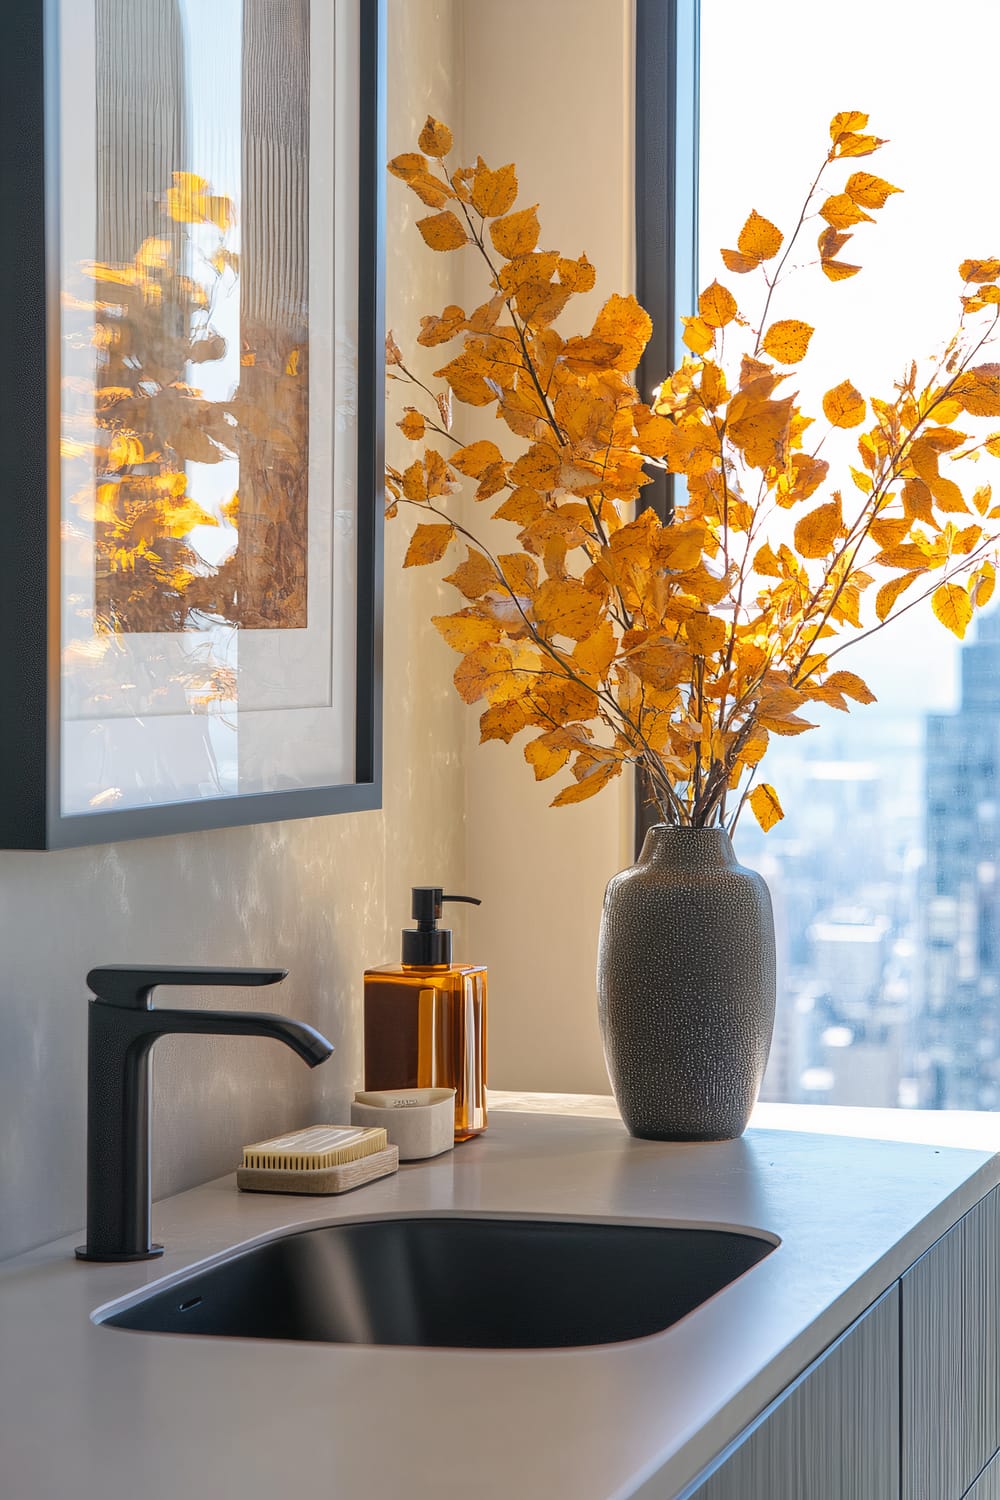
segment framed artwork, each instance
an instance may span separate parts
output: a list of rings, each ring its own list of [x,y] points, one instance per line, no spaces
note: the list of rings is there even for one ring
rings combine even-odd
[[[380,806],[385,0],[6,0],[0,15],[0,271],[6,304],[0,358],[0,502],[5,542],[0,553],[0,846],[44,849]]]

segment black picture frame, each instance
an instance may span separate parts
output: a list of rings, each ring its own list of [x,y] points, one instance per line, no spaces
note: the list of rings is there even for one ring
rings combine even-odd
[[[360,187],[359,200],[356,721],[355,778],[352,783],[185,801],[67,816],[60,809],[59,371],[58,196],[56,50],[57,0],[5,0],[0,9],[0,287],[0,536],[0,848],[55,849],[381,807],[383,548],[385,130],[386,108],[386,0],[359,0]]]
[[[681,316],[694,313],[697,305],[700,22],[700,0],[636,0],[635,137],[635,202],[636,296],[652,318],[653,331],[635,378],[641,395],[648,400],[655,385],[677,367],[683,354]],[[675,477],[657,469],[642,492],[643,507],[654,509],[663,522],[673,514]],[[639,771],[636,777],[635,848],[638,855],[648,828],[660,819]]]

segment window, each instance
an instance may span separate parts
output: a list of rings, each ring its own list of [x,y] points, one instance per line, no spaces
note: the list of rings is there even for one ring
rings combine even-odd
[[[818,731],[773,745],[767,764],[787,818],[765,837],[746,819],[737,834],[738,854],[765,874],[774,895],[780,956],[778,1020],[764,1097],[804,1102],[969,1109],[1000,1108],[1000,1067],[996,1043],[1000,965],[997,941],[1000,843],[995,797],[1000,759],[1000,612],[986,615],[960,648],[924,608],[917,609],[843,659],[872,685],[880,702],[846,716],[823,710]],[[1000,235],[990,175],[979,143],[992,139],[1000,17],[992,0],[972,0],[955,24],[904,26],[898,6],[850,0],[821,16],[796,0],[714,0],[702,9],[700,47],[699,285],[733,279],[717,259],[753,207],[785,229],[792,224],[824,152],[829,119],[840,109],[867,110],[875,133],[890,140],[871,169],[902,187],[874,226],[858,225],[849,258],[864,265],[862,275],[836,286],[806,268],[785,283],[776,316],[804,318],[816,327],[808,368],[819,385],[800,384],[805,405],[817,410],[822,390],[848,377],[866,394],[887,392],[909,358],[929,358],[956,326],[961,259],[998,254]]]

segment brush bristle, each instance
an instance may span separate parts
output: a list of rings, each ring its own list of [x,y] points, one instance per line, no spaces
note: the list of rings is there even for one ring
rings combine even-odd
[[[386,1129],[377,1127],[348,1127],[314,1126],[283,1136],[245,1147],[242,1164],[244,1168],[293,1171],[315,1171],[348,1164],[385,1149],[388,1142]]]

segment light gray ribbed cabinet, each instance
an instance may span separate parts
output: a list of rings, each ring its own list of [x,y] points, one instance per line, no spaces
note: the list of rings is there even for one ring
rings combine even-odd
[[[998,1320],[1000,1316],[1000,1190],[994,1190],[970,1211],[903,1276],[901,1283],[901,1338],[902,1500],[960,1500],[981,1474],[982,1478],[971,1493],[975,1500],[1000,1499],[1000,1475],[988,1480],[983,1470],[1000,1447],[1000,1388],[998,1384]]]
[[[812,1365],[756,1421],[705,1480],[683,1494],[682,1500],[899,1500],[899,1288],[895,1284]]]

